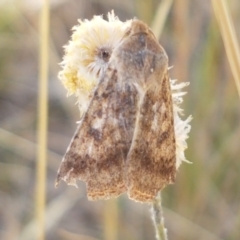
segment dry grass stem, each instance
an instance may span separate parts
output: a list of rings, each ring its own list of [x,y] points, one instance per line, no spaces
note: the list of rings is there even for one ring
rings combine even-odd
[[[236,34],[232,20],[227,4],[225,0],[212,0],[212,3],[213,7],[220,29],[227,55],[232,72],[237,88],[239,96],[240,96],[240,52]]]
[[[164,0],[160,2],[156,13],[152,23],[151,28],[152,29],[154,33],[157,38],[158,39],[159,39],[161,34],[167,17],[173,2],[173,0]]]
[[[35,157],[37,146],[37,144],[31,141],[17,135],[4,129],[0,128],[0,145],[5,147],[4,148],[6,149],[27,160],[30,161]],[[48,149],[47,153],[48,159],[52,159],[49,162],[48,167],[55,170],[56,166],[59,162],[59,160],[62,156]],[[14,142],[16,144],[11,144]]]
[[[118,204],[117,199],[111,199],[104,202],[104,239],[107,240],[117,240],[118,238]]]
[[[72,190],[67,190],[61,195],[55,198],[50,202],[49,202],[47,207],[45,211],[45,220],[46,218],[45,231],[46,233],[52,230],[55,226],[59,224],[60,221],[66,214],[76,203],[81,198],[81,194],[79,197],[79,194],[74,194]],[[36,239],[38,238],[33,237],[36,233],[40,224],[34,219],[32,219],[23,229],[21,232],[20,237],[19,235],[18,240],[29,240]]]
[[[36,200],[35,207],[36,213],[37,227],[38,231],[36,232],[37,236],[36,239],[43,240],[45,239],[45,205],[46,191],[45,187],[46,183],[46,169],[47,147],[47,123],[48,115],[47,111],[48,105],[48,89],[47,85],[48,73],[48,42],[49,20],[49,4],[48,0],[45,0],[43,3],[42,9],[40,13],[40,63],[39,70],[40,68],[39,79],[38,107],[38,130],[37,128],[38,136],[38,144],[37,159],[36,188]]]

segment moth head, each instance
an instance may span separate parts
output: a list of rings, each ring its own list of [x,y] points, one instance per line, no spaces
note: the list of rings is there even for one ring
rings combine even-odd
[[[124,34],[124,38],[130,37],[138,34],[146,34],[146,35],[148,34],[152,36],[155,40],[157,40],[154,34],[148,26],[143,22],[137,19],[133,19],[131,22],[130,26],[127,28]]]
[[[149,27],[143,22],[139,20],[135,19],[132,21],[131,28],[131,34],[146,33],[146,35],[149,31]]]

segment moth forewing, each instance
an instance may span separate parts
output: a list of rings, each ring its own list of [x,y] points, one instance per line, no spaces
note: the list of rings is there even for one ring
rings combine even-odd
[[[81,124],[72,141],[61,165],[58,174],[57,181],[64,180],[69,183],[73,182],[78,179],[86,181],[88,198],[92,200],[102,199],[106,199],[117,196],[126,191],[124,176],[124,169],[126,157],[131,143],[133,132],[133,126],[135,123],[136,107],[138,94],[134,87],[119,76],[116,69],[117,61],[113,55],[109,66],[95,90],[92,100],[86,113],[81,122]]]
[[[131,147],[128,154],[126,164],[126,184],[130,198],[138,201],[145,202],[152,201],[156,195],[165,185],[174,181],[176,172],[176,152],[174,128],[173,116],[172,99],[169,79],[167,71],[168,65],[168,59],[163,49],[151,35],[146,25],[136,20],[135,25],[142,25],[134,28],[138,31],[132,33],[135,38],[130,38],[122,48],[128,48],[128,46],[136,46],[131,51],[133,52],[132,61],[125,62],[131,70],[132,79],[136,86],[140,97]]]
[[[174,129],[172,108],[171,105],[171,96],[166,96],[167,89],[169,84],[167,77],[164,77],[161,90],[157,95],[155,90],[151,89],[147,91],[144,97],[137,116],[137,121],[131,147],[127,159],[127,179],[128,193],[130,197],[135,200],[144,202],[151,201],[156,197],[157,192],[161,190],[167,184],[174,182],[176,171],[176,151]]]

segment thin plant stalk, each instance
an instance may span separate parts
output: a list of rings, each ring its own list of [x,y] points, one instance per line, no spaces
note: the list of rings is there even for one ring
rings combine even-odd
[[[39,71],[39,82],[38,105],[38,127],[37,131],[38,143],[37,155],[36,184],[36,198],[35,207],[37,224],[36,239],[43,240],[45,239],[45,210],[46,188],[46,169],[47,147],[47,135],[48,103],[48,90],[47,86],[48,70],[48,48],[49,14],[49,4],[48,0],[44,0],[40,14],[40,34]]]
[[[151,28],[157,38],[158,39],[159,39],[162,32],[163,28],[165,24],[166,19],[171,8],[173,1],[174,0],[164,0],[160,2],[156,13],[152,23],[151,26]]]
[[[110,199],[104,203],[104,240],[117,240],[118,238],[118,204],[117,199]]]
[[[139,18],[140,19],[146,23],[148,23],[150,22],[152,18],[153,8],[153,0],[147,0],[149,1],[143,0],[135,0],[135,3],[137,15]]]
[[[159,240],[168,240],[167,234],[167,230],[165,227],[163,213],[161,201],[161,192],[159,192],[157,196],[154,200],[152,206],[152,216],[155,227],[156,235],[156,239]]]
[[[225,0],[212,0],[212,4],[215,14],[217,20],[219,25],[224,44],[226,50],[227,56],[233,76],[234,77],[239,96],[240,98],[240,52],[236,34],[231,16],[229,12],[228,6]]]

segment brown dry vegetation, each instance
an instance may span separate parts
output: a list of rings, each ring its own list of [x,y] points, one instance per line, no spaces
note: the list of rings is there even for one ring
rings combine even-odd
[[[169,239],[188,240],[196,239],[219,240],[233,240],[240,239],[240,210],[239,206],[240,192],[240,108],[238,93],[226,54],[218,24],[210,1],[186,0],[174,0],[159,40],[169,55],[170,65],[174,66],[170,73],[172,78],[190,82],[184,104],[185,115],[193,114],[192,128],[188,142],[187,158],[194,164],[184,164],[180,167],[175,184],[167,187],[162,194],[166,227],[168,228]],[[72,27],[77,24],[77,19],[90,18],[94,15],[105,14],[113,8],[121,20],[129,19],[135,16],[151,25],[157,10],[159,0],[132,0],[110,1],[65,0],[51,5],[50,12],[49,88],[48,147],[46,189],[46,212],[47,218],[46,239],[91,240],[101,239],[110,240],[145,240],[156,238],[149,212],[149,206],[133,202],[123,195],[116,200],[91,202],[86,199],[85,184],[79,181],[79,190],[62,183],[56,190],[54,184],[57,170],[62,157],[75,130],[79,114],[74,97],[66,98],[66,91],[58,80],[57,75],[60,69],[58,65],[63,55],[63,47],[70,38]],[[39,31],[38,23],[40,10],[34,0],[22,1],[13,0],[0,3],[0,150],[0,239],[9,240],[16,239],[25,240],[36,239],[34,227],[36,172],[36,140],[37,118]],[[239,0],[232,0],[228,3],[238,37],[240,40],[240,7]]]

